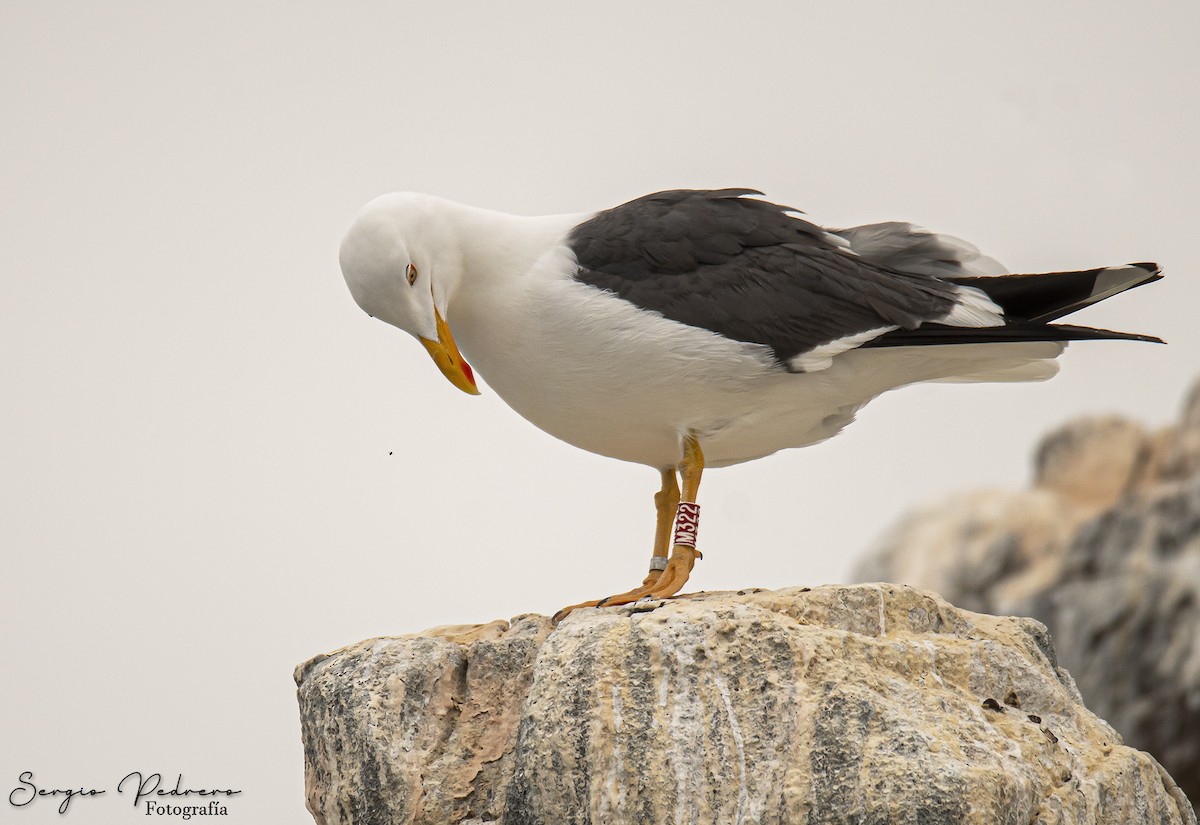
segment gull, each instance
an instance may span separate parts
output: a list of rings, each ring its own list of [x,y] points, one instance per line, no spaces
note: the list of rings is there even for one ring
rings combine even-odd
[[[556,438],[593,453],[649,466],[660,472],[650,570],[641,584],[624,593],[563,608],[557,619],[574,609],[672,597],[685,585],[697,559],[698,493],[702,472],[821,442],[839,433],[866,403],[888,390],[918,382],[1041,381],[1057,372],[1056,358],[1071,340],[1116,339],[1160,342],[1154,337],[1054,322],[1070,313],[1162,276],[1150,262],[1066,272],[1013,274],[966,242],[899,221],[829,230],[749,189],[664,190],[597,212],[525,218],[416,193],[391,193],[365,205],[341,243],[339,261],[352,298],[367,314],[415,336],[450,383],[468,394],[479,394],[476,373],[521,416]]]

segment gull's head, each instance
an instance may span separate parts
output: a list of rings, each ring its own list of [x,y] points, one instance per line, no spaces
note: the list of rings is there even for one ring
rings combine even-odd
[[[420,340],[449,381],[464,392],[479,394],[471,369],[459,352],[446,321],[447,305],[460,280],[464,264],[447,201],[414,193],[396,193],[378,197],[365,206],[341,243],[339,259],[343,276],[356,303],[367,313],[413,335]]]

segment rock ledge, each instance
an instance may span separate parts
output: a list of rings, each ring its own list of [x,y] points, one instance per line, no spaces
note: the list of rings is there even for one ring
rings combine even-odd
[[[1152,757],[1125,746],[1112,728],[1085,708],[1070,676],[1059,667],[1046,628],[1033,620],[969,613],[921,590],[882,584],[700,594],[688,599],[575,613],[555,629],[546,617],[532,615],[486,625],[440,628],[404,637],[372,639],[311,660],[296,669],[305,753],[307,805],[319,825],[358,823],[502,823],[506,825],[585,823],[1014,823],[1197,823],[1187,800]]]

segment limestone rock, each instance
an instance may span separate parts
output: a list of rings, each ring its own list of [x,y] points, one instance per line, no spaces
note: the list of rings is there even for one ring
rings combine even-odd
[[[864,580],[885,579],[935,589],[954,602],[974,610],[1032,616],[1048,625],[1089,706],[1121,731],[1131,744],[1156,755],[1193,799],[1200,797],[1200,383],[1191,391],[1178,424],[1155,433],[1121,419],[1091,419],[1073,423],[1048,436],[1038,450],[1033,489],[962,494],[913,514],[890,532],[875,555],[862,563],[855,577]]]
[[[544,616],[524,616],[502,624],[364,641],[297,667],[309,810],[320,825],[499,822],[508,825],[659,823],[954,823],[1197,823],[1188,803],[1154,759],[1122,744],[1119,735],[1083,706],[1070,676],[1058,666],[1046,628],[1032,620],[971,614],[927,593],[891,584],[701,594],[689,599],[577,612],[554,629]]]

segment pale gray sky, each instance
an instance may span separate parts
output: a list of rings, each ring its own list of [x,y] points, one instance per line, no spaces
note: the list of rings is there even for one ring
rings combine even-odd
[[[336,268],[338,240],[362,203],[385,190],[415,189],[518,214],[587,211],[667,187],[753,186],[831,226],[902,218],[969,239],[1019,272],[1160,260],[1169,280],[1090,310],[1080,322],[1163,335],[1170,347],[1107,342],[1072,346],[1059,377],[1044,385],[916,387],[879,399],[832,443],[706,474],[699,589],[834,582],[900,512],[956,489],[1023,483],[1037,435],[1077,414],[1115,411],[1163,424],[1200,364],[1196,232],[1200,134],[1200,7],[1192,2],[831,3],[485,4],[14,2],[0,3],[0,161],[1,381],[6,393],[0,487],[0,652],[8,666],[0,693],[0,819],[34,823],[59,821],[49,799],[12,812],[5,799],[28,769],[41,787],[106,787],[108,795],[73,802],[77,822],[118,823],[138,814],[112,789],[128,771],[160,771],[193,787],[239,786],[227,822],[307,822],[291,667],[311,655],[367,637],[511,616],[625,589],[642,575],[651,536],[656,472],[583,453],[536,431],[489,393],[472,399],[451,388],[410,338],[361,314]]]

